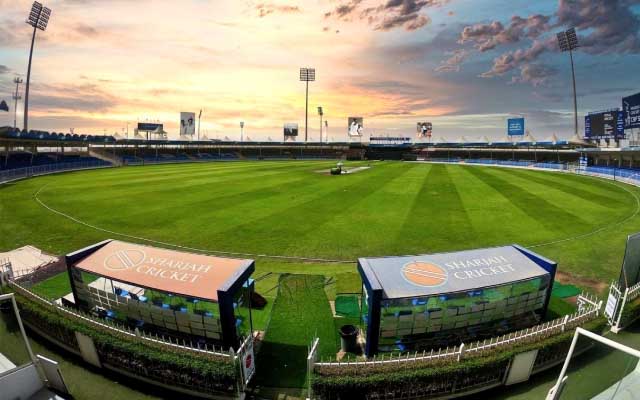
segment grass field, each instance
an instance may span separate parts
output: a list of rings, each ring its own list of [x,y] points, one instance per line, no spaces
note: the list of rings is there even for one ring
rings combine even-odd
[[[515,243],[529,246],[587,233],[635,214],[638,189],[601,180],[570,175],[499,168],[390,162],[372,163],[373,168],[353,175],[334,177],[313,172],[331,166],[330,162],[245,162],[146,166],[90,171],[43,177],[20,182],[0,188],[0,249],[6,250],[30,243],[56,254],[67,252],[109,237],[135,241],[130,238],[95,230],[50,212],[34,201],[34,194],[40,190],[39,198],[49,206],[87,223],[112,231],[200,249],[350,260],[363,256],[427,253]],[[538,247],[534,250],[559,262],[561,271],[574,277],[609,281],[619,270],[626,235],[640,228],[640,218],[636,216],[625,223],[582,239]],[[325,273],[326,265],[259,260],[258,271]],[[356,271],[348,266],[330,267],[330,275]]]
[[[327,300],[334,300],[338,293],[359,293],[361,283],[354,264],[278,259],[260,256],[265,254],[355,261],[356,257],[428,253],[518,243],[559,262],[560,278],[579,287],[602,292],[610,280],[618,276],[627,234],[639,230],[638,201],[640,189],[614,182],[566,174],[488,167],[391,162],[371,162],[372,168],[356,174],[336,177],[315,172],[334,165],[330,162],[260,162],[161,165],[78,172],[35,178],[0,187],[0,251],[30,244],[59,255],[108,238],[140,242],[131,236],[207,251],[241,252],[256,255],[256,289],[270,301],[266,310],[254,312],[254,326],[259,329],[269,326],[263,351],[267,354],[283,354],[277,346],[294,347],[306,352],[310,332],[320,329],[320,336],[335,349],[336,327],[347,320],[333,319]],[[318,307],[319,314],[302,313],[284,300],[275,301],[283,282],[294,279],[287,274],[297,274],[294,286],[311,287],[308,308]],[[37,290],[51,298],[69,293],[67,277],[62,275],[43,283]],[[290,376],[281,372],[285,362],[274,355],[263,384],[271,375]],[[573,310],[563,302],[554,302],[552,309],[559,315]],[[299,387],[301,377],[294,374],[280,384]],[[35,194],[45,205],[75,218],[76,222],[50,211],[36,201]],[[278,326],[301,315],[294,327]],[[315,279],[323,285],[310,284]]]

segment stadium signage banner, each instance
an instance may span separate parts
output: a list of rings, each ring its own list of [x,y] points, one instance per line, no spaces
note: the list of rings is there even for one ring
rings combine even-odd
[[[180,135],[187,136],[191,136],[195,135],[195,112],[180,112]]]
[[[426,137],[430,138],[432,135],[432,123],[430,122],[418,122],[417,125],[417,132],[420,138],[421,137]]]
[[[588,114],[585,118],[585,138],[598,139],[617,139],[624,138],[624,113],[619,110],[612,110],[603,112]]]
[[[284,136],[289,137],[294,137],[298,136],[298,124],[296,123],[286,123],[284,126]]]
[[[473,250],[463,252],[403,257],[368,258],[359,261],[367,263],[384,289],[387,298],[397,298],[473,290],[478,288],[495,286],[528,279],[549,274],[546,270],[530,259],[513,246]]]
[[[524,136],[525,132],[525,122],[524,118],[511,118],[507,120],[507,132],[508,136]]]
[[[126,283],[173,293],[184,294],[189,296],[217,301],[217,290],[247,264],[247,260],[230,259],[180,252],[117,241],[111,241],[87,257],[76,263],[75,267],[85,271],[90,272]]]
[[[640,128],[640,93],[623,98],[622,101],[622,110],[624,114],[624,129]]]
[[[361,117],[349,117],[348,120],[348,135],[352,137],[358,137],[363,135],[363,118]]]
[[[147,131],[149,132],[158,130],[162,131],[163,129],[163,124],[159,123],[154,123],[138,122],[137,129],[140,131]]]

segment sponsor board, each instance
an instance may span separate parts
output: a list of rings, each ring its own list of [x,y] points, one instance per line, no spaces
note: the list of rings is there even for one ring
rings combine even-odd
[[[507,132],[508,136],[524,136],[525,132],[525,122],[524,118],[511,118],[507,120]]]

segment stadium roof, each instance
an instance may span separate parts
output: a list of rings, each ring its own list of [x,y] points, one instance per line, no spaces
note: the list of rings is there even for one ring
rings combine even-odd
[[[104,277],[137,286],[185,296],[218,302],[218,290],[225,291],[248,269],[254,264],[253,260],[224,258],[177,251],[112,240],[69,266]]]
[[[428,296],[450,293],[470,291],[543,276],[550,273],[534,260],[539,257],[518,246],[507,246],[449,253],[397,257],[359,258],[359,268],[364,279],[368,280],[371,287],[383,290],[383,298],[388,299]]]

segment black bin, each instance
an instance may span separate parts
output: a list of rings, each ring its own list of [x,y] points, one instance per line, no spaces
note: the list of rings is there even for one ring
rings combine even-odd
[[[341,350],[345,352],[357,353],[361,352],[357,341],[359,332],[358,328],[353,325],[343,325],[339,331],[341,339]]]

